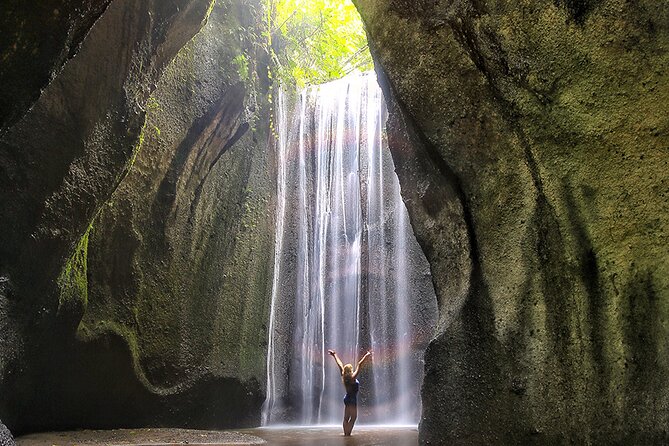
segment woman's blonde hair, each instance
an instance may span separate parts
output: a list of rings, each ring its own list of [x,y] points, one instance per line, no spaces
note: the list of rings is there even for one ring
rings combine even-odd
[[[349,382],[352,380],[353,368],[352,364],[346,364],[345,366],[344,364],[342,378],[344,382]]]

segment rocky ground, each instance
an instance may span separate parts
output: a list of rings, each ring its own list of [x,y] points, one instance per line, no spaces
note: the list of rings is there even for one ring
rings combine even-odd
[[[88,445],[144,445],[148,446],[189,444],[187,445],[248,445],[265,444],[264,440],[255,436],[234,431],[210,431],[163,428],[159,429],[128,429],[106,430],[88,430],[64,432],[56,432],[26,435],[16,440],[20,446],[49,446]]]
[[[0,421],[0,446],[13,446],[16,444],[15,443],[11,434],[4,424]]]
[[[112,445],[155,446],[187,444],[191,446],[204,445],[247,445],[266,444],[280,446],[318,445],[325,446],[370,446],[374,445],[401,446],[417,445],[418,439],[417,427],[384,427],[369,426],[355,427],[352,437],[344,437],[339,426],[329,427],[302,427],[260,428],[237,431],[213,431],[170,429],[94,430],[33,434],[17,438],[18,446],[61,446]]]

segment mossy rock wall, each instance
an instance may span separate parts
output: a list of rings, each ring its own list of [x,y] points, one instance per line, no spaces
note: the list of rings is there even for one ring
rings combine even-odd
[[[73,355],[77,353],[74,331],[85,309],[87,297],[87,242],[91,222],[125,177],[140,145],[146,118],[146,105],[163,71],[180,49],[201,29],[212,4],[207,0],[165,2],[137,0],[117,0],[110,2],[70,2],[58,11],[70,17],[59,25],[53,21],[54,10],[37,1],[31,11],[10,2],[2,7],[7,28],[3,28],[3,40],[10,35],[24,40],[16,52],[3,52],[3,78],[9,80],[2,93],[17,94],[8,108],[3,102],[0,141],[0,358],[0,417],[14,432],[93,425],[96,411],[78,402],[96,400],[96,408],[105,407],[103,396],[115,395],[117,384],[125,382],[123,369],[114,375],[116,381],[99,381],[102,391],[76,385],[76,379],[103,373],[82,368]],[[122,364],[121,357],[129,348],[110,339],[97,340],[98,344],[86,344],[84,348],[89,354],[108,344],[115,354],[113,361],[101,357],[99,364]],[[118,399],[107,402],[123,414],[130,402]],[[21,56],[32,44],[40,55],[26,61]],[[13,82],[25,75],[26,86],[23,90],[12,90]],[[13,19],[27,13],[30,19]],[[59,54],[50,53],[51,44]],[[58,10],[58,2],[48,3]],[[107,421],[111,426],[117,419]]]
[[[420,441],[431,444],[664,444],[668,441],[669,411],[669,253],[666,246],[669,233],[669,70],[669,11],[662,2],[610,0],[590,1],[445,1],[355,0],[369,32],[370,43],[392,107],[389,139],[412,223],[430,263],[440,306],[440,332],[427,351]]]
[[[262,2],[217,1],[205,28],[179,53],[162,78],[149,101],[142,145],[131,171],[93,224],[88,251],[88,299],[86,311],[77,333],[79,339],[92,341],[109,336],[119,337],[129,350],[134,380],[162,406],[160,410],[142,417],[150,425],[174,423],[184,426],[215,428],[258,425],[264,396],[265,366],[274,229],[273,197],[276,187],[268,144],[269,104],[257,91],[263,87],[254,72],[261,33]],[[243,71],[235,61],[243,58],[249,63],[249,71]],[[179,403],[178,416],[171,412]],[[199,385],[206,393],[196,391]]]

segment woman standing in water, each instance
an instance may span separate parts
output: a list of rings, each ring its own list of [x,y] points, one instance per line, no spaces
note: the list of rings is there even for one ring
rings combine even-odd
[[[351,364],[344,365],[334,350],[328,350],[328,352],[335,360],[340,370],[342,376],[342,380],[346,390],[346,394],[344,398],[345,409],[343,423],[343,428],[345,436],[350,436],[357,417],[357,394],[359,390],[359,382],[357,379],[361,367],[368,357],[373,354],[369,350],[359,361],[354,372]]]

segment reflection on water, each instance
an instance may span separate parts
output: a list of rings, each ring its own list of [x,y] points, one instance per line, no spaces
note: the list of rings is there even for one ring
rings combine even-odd
[[[412,446],[418,444],[418,431],[415,425],[407,426],[356,426],[351,437],[343,437],[342,426],[319,426],[307,427],[295,426],[267,427],[241,431],[261,438],[267,441],[269,445],[284,446],[310,446],[314,445],[325,446],[370,446],[374,445],[395,446]]]

